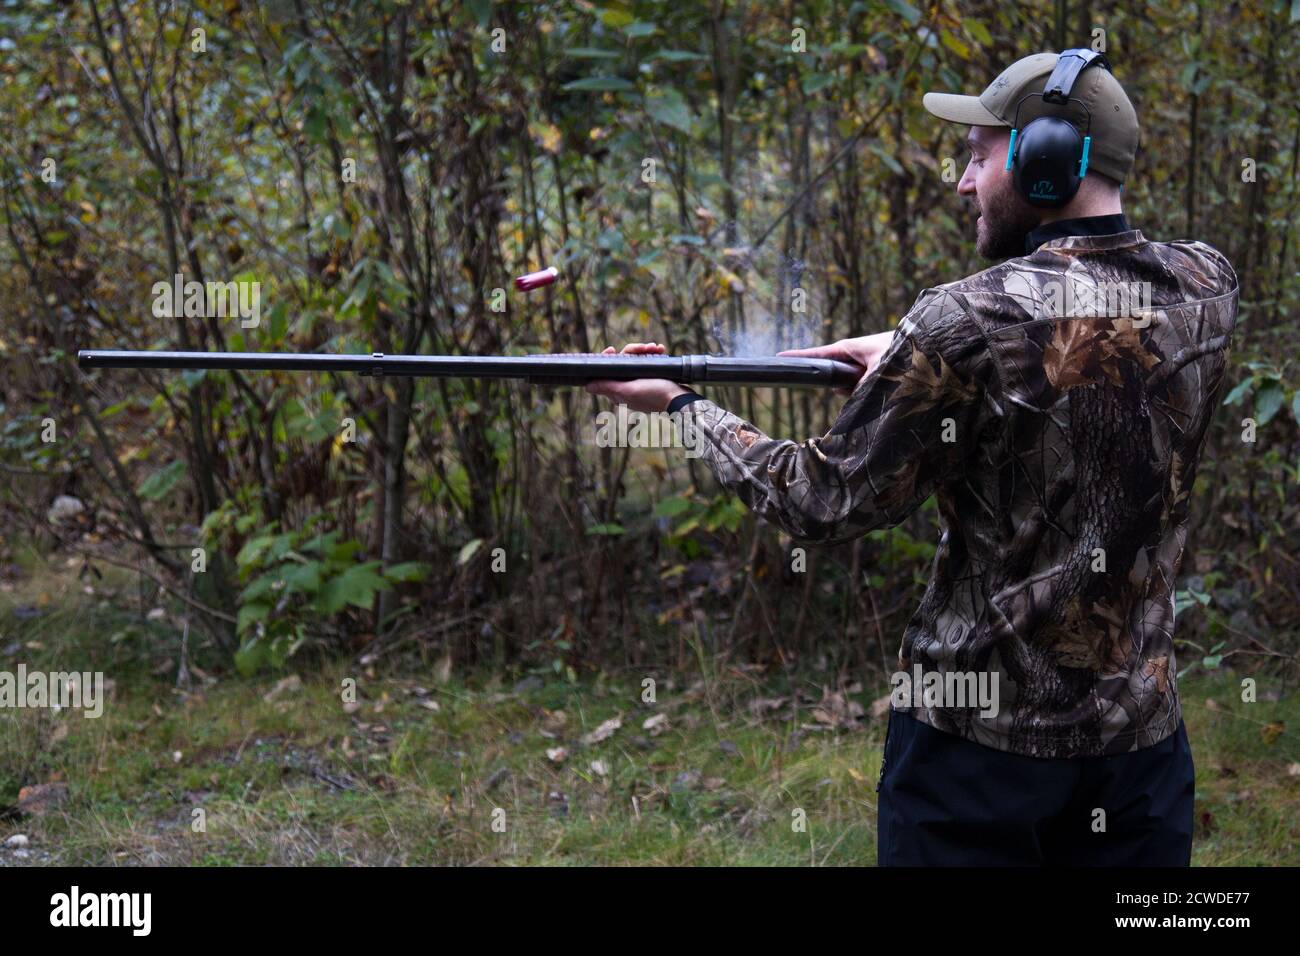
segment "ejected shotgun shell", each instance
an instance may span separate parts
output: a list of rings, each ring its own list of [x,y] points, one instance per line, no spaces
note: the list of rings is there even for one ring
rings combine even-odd
[[[521,291],[530,291],[554,283],[559,274],[558,268],[551,267],[546,269],[517,277],[514,281],[515,287]]]

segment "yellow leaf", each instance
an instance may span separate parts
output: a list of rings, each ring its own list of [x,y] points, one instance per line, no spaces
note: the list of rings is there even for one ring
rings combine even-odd
[[[720,285],[722,289],[742,296],[746,290],[743,282],[738,275],[722,266],[718,266],[717,271]]]
[[[545,151],[554,154],[559,152],[562,136],[561,131],[553,124],[539,122],[530,125],[530,130],[534,139]]]

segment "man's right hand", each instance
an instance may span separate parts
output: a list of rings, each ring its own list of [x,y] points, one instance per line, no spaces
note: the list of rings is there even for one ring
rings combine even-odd
[[[789,350],[778,353],[783,356],[833,359],[856,365],[863,369],[859,382],[872,372],[891,344],[894,332],[890,331],[859,337],[840,340],[829,345],[810,348]],[[852,389],[836,389],[837,394],[845,396],[852,394]]]

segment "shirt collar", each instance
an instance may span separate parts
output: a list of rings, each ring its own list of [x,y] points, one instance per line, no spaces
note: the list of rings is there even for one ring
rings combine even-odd
[[[1126,232],[1130,229],[1124,213],[1059,220],[1041,225],[1030,232],[1026,238],[1026,255],[1030,255],[1040,246],[1053,240],[1073,236],[1090,236],[1109,235]]]

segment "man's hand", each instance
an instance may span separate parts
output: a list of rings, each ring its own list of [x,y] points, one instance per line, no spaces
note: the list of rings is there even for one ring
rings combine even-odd
[[[783,356],[832,359],[847,362],[861,367],[863,371],[858,383],[872,372],[891,344],[894,331],[884,332],[855,338],[843,339],[829,345],[803,349],[788,350],[778,353]],[[853,389],[836,389],[837,394],[847,396],[852,394]]]
[[[673,398],[688,392],[685,387],[664,379],[639,379],[630,381],[600,380],[587,384],[586,389],[590,393],[604,396],[635,411],[647,413],[665,412]],[[651,355],[665,353],[665,347],[656,343],[631,343],[622,348],[622,354]],[[606,347],[601,354],[615,354],[616,350],[612,347]]]

